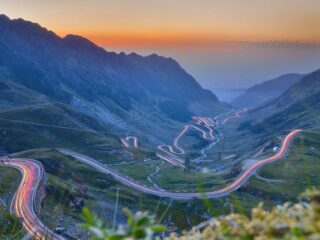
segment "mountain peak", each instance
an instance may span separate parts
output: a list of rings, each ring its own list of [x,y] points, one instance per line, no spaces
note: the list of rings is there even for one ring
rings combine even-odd
[[[90,102],[103,104],[107,112],[111,102],[122,111],[128,111],[140,104],[149,107],[161,99],[160,110],[174,120],[188,121],[192,115],[199,114],[201,110],[192,108],[196,101],[210,105],[218,106],[212,112],[217,113],[226,107],[220,106],[214,94],[203,89],[198,82],[181,67],[175,60],[154,54],[144,57],[135,53],[127,55],[110,52],[81,36],[70,34],[62,38],[58,36],[37,24],[22,20],[11,20],[2,15],[3,24],[0,20],[0,48],[7,52],[0,57],[5,67],[15,77],[16,82],[55,99],[59,99],[68,104],[74,104],[73,99],[84,99]],[[179,109],[179,115],[171,110]]]
[[[37,23],[25,20],[21,18],[13,19],[11,19],[7,16],[1,13],[0,18],[0,22],[1,30],[10,32],[13,31],[18,32],[26,36],[31,36],[35,38],[38,38],[39,36],[44,37],[48,39],[50,38],[53,39],[60,39],[60,37],[53,32],[48,30],[47,28],[43,27]]]
[[[86,38],[78,35],[68,34],[62,39],[66,42],[72,44],[78,45],[82,47],[98,47],[97,45]]]
[[[3,14],[0,14],[0,21],[10,21],[10,18],[7,16]]]
[[[85,52],[90,53],[94,55],[100,56],[102,57],[108,54],[113,54],[108,52],[105,49],[97,45],[93,42],[86,38],[78,35],[68,34],[61,40],[68,46],[80,52]]]

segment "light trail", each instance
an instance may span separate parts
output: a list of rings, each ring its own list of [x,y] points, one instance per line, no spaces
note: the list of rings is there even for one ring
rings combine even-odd
[[[239,118],[242,112],[243,113],[247,111],[247,109],[245,108],[241,110],[235,112],[234,116],[228,117],[224,119],[221,123],[222,125],[225,124],[231,119]]]
[[[288,149],[289,145],[291,141],[301,130],[293,130],[285,137],[283,141],[279,152],[272,156],[258,161],[247,169],[237,178],[230,184],[223,188],[219,190],[202,193],[188,192],[190,193],[173,192],[167,191],[162,189],[160,190],[148,187],[132,179],[122,175],[114,170],[91,158],[75,152],[69,150],[63,149],[57,149],[63,154],[71,156],[84,163],[89,165],[99,171],[106,174],[113,176],[117,180],[123,184],[127,186],[135,189],[142,192],[154,195],[161,197],[166,197],[176,199],[208,198],[219,198],[227,195],[231,192],[235,191],[245,183],[255,172],[259,168],[269,163],[282,159],[285,155]]]
[[[237,178],[230,184],[219,190],[206,192],[202,193],[190,192],[183,193],[179,192],[172,192],[161,189],[155,189],[144,185],[134,180],[122,175],[114,170],[91,158],[69,150],[63,149],[58,149],[62,154],[69,155],[103,173],[110,175],[123,184],[127,186],[142,192],[160,197],[166,197],[174,199],[210,198],[219,198],[227,195],[231,192],[235,191],[244,184],[255,173],[257,169],[269,163],[279,160],[284,157],[292,140],[302,130],[293,130],[284,138],[279,152],[272,156],[261,160],[255,163],[247,169]],[[11,159],[5,162],[3,158],[1,160],[0,166],[10,167],[18,169],[23,176],[18,189],[12,201],[10,211],[22,219],[22,224],[29,234],[36,239],[44,240],[48,238],[55,240],[63,240],[64,238],[54,233],[46,227],[44,225],[37,217],[34,209],[36,198],[36,194],[44,171],[41,164],[33,160],[27,159]]]
[[[234,154],[227,156],[221,159],[223,160],[227,160],[236,156],[237,155]]]
[[[214,129],[216,126],[216,120],[209,117],[192,117],[192,118],[197,126],[191,125],[185,125],[183,129],[174,140],[172,145],[160,145],[156,148],[161,152],[156,154],[161,159],[174,165],[179,167],[184,168],[184,161],[176,155],[184,155],[185,151],[179,144],[180,139],[191,129],[201,132],[203,138],[212,142],[215,141],[214,133]],[[128,136],[125,138],[121,138],[121,141],[126,148],[130,147],[130,140],[133,140],[134,146],[136,149],[138,146],[138,138],[133,136]],[[221,124],[225,124],[231,119],[240,117],[241,113],[248,111],[244,109],[235,112],[234,116],[229,117],[225,118]],[[202,129],[204,127],[206,131]]]
[[[28,159],[7,159],[1,158],[0,166],[5,167],[9,167],[17,169],[21,173],[22,177],[20,184],[17,190],[11,203],[10,210],[11,213],[15,214],[18,218],[22,219],[22,224],[31,237],[42,240],[42,239],[63,240],[64,238],[54,233],[50,230],[40,221],[35,212],[36,196],[38,188],[43,177],[44,171],[42,165],[38,162]]]
[[[133,144],[134,148],[138,148],[138,138],[134,136],[128,136],[125,138],[121,138],[121,141],[126,148],[130,147],[130,140],[134,141],[133,142]]]
[[[183,168],[184,166],[183,161],[178,159],[176,155],[184,155],[185,151],[179,144],[180,139],[191,129],[193,129],[202,133],[202,137],[207,140],[211,141],[215,140],[213,127],[215,127],[215,121],[208,117],[193,117],[193,119],[198,126],[190,125],[185,125],[183,129],[175,139],[174,138],[173,146],[169,145],[160,145],[157,147],[161,152],[166,154],[168,156],[164,156],[164,155],[160,153],[157,153],[157,156],[162,159],[168,162],[181,167]],[[200,126],[207,129],[209,131],[206,131],[200,128]],[[178,150],[174,150],[174,149],[174,148]]]
[[[21,173],[22,177],[20,184],[11,204],[10,212],[15,214],[22,219],[22,223],[27,232],[34,238],[42,240],[47,238],[55,240],[64,240],[64,238],[54,233],[45,226],[36,215],[35,208],[36,194],[44,173],[43,167],[40,163],[30,159],[7,159],[1,158],[0,166],[16,168]],[[58,149],[62,154],[69,155],[101,172],[112,176],[118,181],[127,186],[142,192],[160,197],[167,197],[173,199],[213,198],[219,198],[227,195],[231,192],[235,191],[244,184],[260,167],[283,158],[288,150],[290,143],[295,136],[303,130],[293,130],[285,137],[279,151],[274,155],[258,161],[248,168],[230,184],[220,190],[210,191],[202,193],[192,192],[172,192],[161,189],[155,189],[144,185],[128,177],[122,175],[114,170],[91,158],[66,149]],[[203,124],[209,128],[215,125],[213,121],[207,118],[195,118],[197,126]],[[183,131],[178,135],[174,142],[174,146],[179,150],[179,140],[185,133],[189,129],[185,127]],[[206,132],[201,129],[204,137],[207,137]],[[238,112],[237,116],[240,116]],[[180,148],[180,154],[182,148]]]

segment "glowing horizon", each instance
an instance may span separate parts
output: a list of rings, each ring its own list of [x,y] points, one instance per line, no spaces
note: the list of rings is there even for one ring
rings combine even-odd
[[[261,0],[253,1],[248,0],[236,1],[216,1],[202,0],[197,2],[189,1],[184,2],[164,0],[160,2],[152,2],[145,0],[133,2],[129,0],[118,1],[114,0],[107,1],[95,0],[89,1],[77,0],[46,2],[34,0],[22,3],[17,0],[1,0],[2,13],[7,15],[11,18],[23,18],[40,24],[62,36],[69,34],[81,35],[102,46],[119,47],[129,48],[155,46],[164,47],[201,47],[205,46],[210,47],[218,45],[222,42],[237,41],[254,42],[277,41],[287,41],[307,43],[320,43],[320,31],[318,31],[318,25],[320,21],[320,2],[315,0],[298,1],[292,0],[277,1],[273,0],[266,2]]]
[[[11,18],[20,18],[37,23],[63,37],[68,34],[80,35],[111,51],[128,53],[135,52],[143,55],[156,54],[174,58],[205,87],[210,89],[223,88],[246,88],[255,84],[290,72],[307,73],[320,68],[320,31],[318,30],[320,21],[320,1],[316,0],[268,0],[206,0],[192,1],[164,0],[160,1],[140,0],[135,1],[127,0],[76,0],[62,0],[48,1],[30,0],[26,1],[12,0],[0,0],[1,12]]]

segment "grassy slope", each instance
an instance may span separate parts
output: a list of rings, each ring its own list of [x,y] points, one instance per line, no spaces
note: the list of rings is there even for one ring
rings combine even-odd
[[[9,168],[1,167],[0,170],[0,198],[3,200],[7,207],[9,207],[12,198],[19,185],[20,181],[20,174],[17,170]]]
[[[16,152],[33,148],[44,147],[62,147],[78,149],[86,148],[101,144],[102,145],[113,146],[119,143],[118,137],[114,134],[115,128],[105,124],[74,109],[64,104],[59,103],[36,92],[17,84],[0,76],[0,148],[4,149],[4,152]],[[59,126],[63,128],[53,127]],[[46,126],[38,125],[45,124]],[[52,125],[51,127],[46,125]]]
[[[110,143],[115,137],[110,134],[101,134],[93,132],[85,131],[95,127],[99,130],[105,129],[92,119],[87,118],[79,113],[73,112],[69,109],[65,108],[59,104],[49,103],[17,108],[13,110],[0,112],[0,128],[3,136],[0,140],[2,144],[8,152],[15,152],[40,147],[74,147],[81,148],[90,145],[106,142]],[[2,120],[7,119],[36,123],[40,123],[50,125],[56,125],[60,126],[80,129],[84,129],[84,131],[71,130],[67,129],[35,125],[12,121]],[[90,125],[85,123],[90,122]]]
[[[293,141],[288,155],[286,158],[263,167],[257,173],[259,177],[253,176],[246,185],[239,189],[239,191],[231,195],[229,203],[232,209],[237,212],[244,213],[249,213],[251,208],[255,206],[259,202],[264,202],[266,207],[270,207],[273,205],[293,200],[308,187],[320,185],[320,180],[319,176],[320,170],[319,158],[320,150],[320,131],[305,131]]]
[[[295,199],[297,195],[309,187],[319,185],[320,181],[319,173],[320,173],[320,132],[318,131],[305,131],[294,141],[291,148],[288,156],[283,160],[269,165],[263,168],[259,172],[259,176],[270,179],[279,179],[284,182],[269,184],[264,181],[256,179],[256,178],[249,182],[247,187],[249,190],[254,189],[258,189],[271,198],[277,199],[280,195],[283,199],[290,200]]]
[[[23,238],[24,231],[20,231],[22,227],[18,219],[8,213],[9,205],[10,207],[11,200],[18,187],[20,180],[20,174],[15,169],[0,167],[0,197],[4,204],[6,208],[0,204],[0,239],[10,239],[14,240]]]
[[[21,224],[17,218],[9,214],[6,209],[4,209],[1,205],[0,208],[0,239],[7,240],[5,239],[15,240],[22,239],[24,234],[24,233],[23,229],[21,232],[22,227]]]

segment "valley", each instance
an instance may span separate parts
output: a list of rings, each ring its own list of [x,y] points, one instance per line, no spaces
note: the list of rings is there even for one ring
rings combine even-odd
[[[5,221],[16,224],[12,231],[20,240],[22,235],[39,239],[91,239],[92,233],[83,227],[83,209],[89,209],[106,223],[104,227],[111,229],[126,223],[126,218],[121,209],[128,208],[133,212],[146,211],[155,216],[156,222],[167,227],[167,231],[160,236],[163,240],[172,233],[180,234],[206,222],[213,217],[237,213],[247,216],[256,205],[263,201],[265,209],[294,200],[307,188],[319,185],[320,163],[320,70],[304,74],[289,73],[253,86],[246,90],[238,88],[235,99],[228,99],[228,103],[219,100],[214,93],[204,88],[175,59],[154,54],[146,56],[108,51],[82,36],[70,35],[62,37],[38,24],[21,19],[11,19],[4,15],[0,16],[0,223]]]
[[[170,192],[164,189],[160,184],[155,184],[161,188],[156,189],[145,185],[114,170],[106,165],[99,162],[91,158],[69,150],[63,149],[57,149],[58,153],[72,158],[91,167],[97,171],[113,177],[117,181],[131,189],[140,192],[157,196],[157,197],[181,200],[200,198],[220,198],[229,195],[230,192],[236,190],[248,180],[250,176],[256,172],[256,169],[268,163],[281,159],[286,153],[291,140],[299,131],[292,131],[292,132],[286,136],[278,153],[271,157],[256,162],[245,170],[238,176],[233,177],[235,180],[224,188],[210,192],[197,192],[191,193],[185,192],[185,189],[177,190]],[[64,239],[45,227],[35,215],[33,206],[36,206],[35,194],[44,171],[42,165],[38,165],[32,160],[13,158],[2,158],[2,166],[8,166],[18,168],[21,172],[23,177],[21,185],[24,185],[26,189],[18,191],[24,191],[28,196],[22,195],[21,199],[19,193],[12,202],[16,202],[13,206],[21,204],[11,212],[15,212],[24,219],[23,223],[28,232],[33,236],[37,238],[47,234],[51,239]],[[209,130],[209,135],[205,132],[199,128],[196,129],[202,131],[202,137],[207,139],[208,135],[212,141],[214,138],[212,134],[214,130],[209,127],[214,125],[214,121],[209,118],[194,118],[199,126],[202,122]],[[167,153],[172,155],[176,154],[180,155],[185,153],[183,149],[179,147],[178,142],[188,128],[184,127],[184,129],[174,141],[175,147],[181,151],[179,152],[174,151],[172,147],[167,148],[171,151]],[[126,137],[122,142],[125,148],[129,148],[129,139],[133,139],[133,148],[138,148],[138,138],[132,137]],[[225,124],[235,118],[239,118],[242,111],[237,111],[230,116],[228,116],[219,124]],[[32,150],[22,154],[22,155],[27,155],[33,152],[40,152],[37,150]],[[38,174],[33,173],[34,169],[38,169]],[[157,169],[157,175],[162,170]],[[24,165],[30,162],[30,166]],[[216,186],[218,180],[214,180]],[[177,165],[174,161],[172,165]],[[26,210],[22,210],[16,211],[26,208]],[[29,215],[29,212],[34,215]],[[21,155],[21,154],[15,154],[13,155]],[[31,181],[30,183],[26,181]]]

